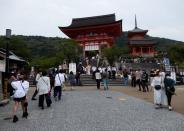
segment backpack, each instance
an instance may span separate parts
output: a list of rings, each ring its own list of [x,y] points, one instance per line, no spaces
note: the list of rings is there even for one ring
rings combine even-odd
[[[142,82],[143,81],[147,81],[148,77],[146,73],[143,73],[141,77]]]

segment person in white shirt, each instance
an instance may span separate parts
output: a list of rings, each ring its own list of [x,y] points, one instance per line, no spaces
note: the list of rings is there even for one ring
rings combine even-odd
[[[65,77],[63,71],[61,70],[56,74],[55,78],[54,87],[54,97],[56,101],[57,99],[56,97],[58,96],[58,100],[61,100],[62,91],[63,85],[65,81]]]
[[[163,95],[162,97],[163,93],[164,79],[165,75],[164,77],[163,73],[160,73],[159,69],[158,71],[157,69],[156,74],[152,81],[151,85],[154,89],[154,100],[155,108],[157,109],[162,107],[162,105],[167,105],[165,101],[164,99],[163,101]]]
[[[112,79],[116,79],[116,72],[117,70],[115,66],[113,66],[112,69]]]
[[[41,109],[44,109],[44,97],[45,97],[47,105],[47,107],[50,107],[51,103],[49,99],[49,95],[48,95],[50,91],[51,88],[50,83],[50,79],[51,78],[47,77],[47,73],[48,72],[44,71],[43,70],[42,75],[39,79],[37,84],[37,88],[39,96],[39,107],[41,107]]]
[[[38,100],[35,98],[38,93],[37,86],[38,81],[41,76],[42,76],[42,72],[40,71],[38,71],[38,74],[37,72],[35,80],[36,88],[32,97],[32,100]]]
[[[97,69],[95,75],[96,80],[97,84],[97,89],[100,89],[100,85],[101,79],[102,78],[101,75],[100,71]]]
[[[97,68],[96,66],[92,66],[92,79],[95,79],[95,72]]]
[[[14,123],[18,121],[18,117],[16,115],[17,110],[21,102],[23,113],[22,117],[28,118],[26,117],[28,116],[27,109],[26,95],[29,89],[29,82],[25,80],[24,79],[24,74],[22,73],[20,73],[19,79],[15,81],[12,82],[11,85],[15,90],[13,97],[15,104],[14,102],[13,111],[13,121]]]

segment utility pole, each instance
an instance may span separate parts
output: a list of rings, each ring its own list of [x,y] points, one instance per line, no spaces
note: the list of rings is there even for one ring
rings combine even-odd
[[[4,87],[4,99],[7,99],[8,97],[8,83],[9,69],[9,44],[11,36],[11,29],[6,29],[6,41],[7,39],[6,44],[6,59],[5,72]]]

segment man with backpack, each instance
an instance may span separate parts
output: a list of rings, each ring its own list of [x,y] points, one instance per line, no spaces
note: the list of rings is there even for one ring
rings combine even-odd
[[[144,70],[142,75],[141,76],[141,85],[144,93],[145,91],[146,93],[146,88],[147,90],[148,91],[149,91],[148,84],[148,75],[146,71]]]

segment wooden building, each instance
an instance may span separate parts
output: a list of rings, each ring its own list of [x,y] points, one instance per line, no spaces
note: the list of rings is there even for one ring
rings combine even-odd
[[[98,53],[100,54],[101,53],[101,49],[110,47],[113,45],[116,38],[117,37],[121,35],[122,35],[122,20],[116,21],[115,14],[111,14],[107,15],[97,16],[92,17],[78,18],[72,19],[72,22],[70,26],[66,27],[59,27],[60,30],[70,38],[75,40],[82,48],[83,46],[83,56],[85,57],[89,55],[91,51],[92,52]]]
[[[156,41],[155,41],[147,36],[147,34],[148,30],[143,30],[137,27],[137,21],[135,16],[135,28],[133,30],[129,30],[128,33],[128,45],[130,49],[131,53],[132,56],[137,57],[137,56],[144,57],[152,57],[156,54],[158,53],[156,52],[155,47]]]
[[[8,90],[6,85],[5,87],[5,75],[6,59],[6,50],[1,48],[0,49],[0,102],[3,99],[8,97]],[[19,70],[23,69],[24,65],[27,65],[27,62],[13,53],[14,52],[9,51],[9,63],[8,74],[12,73],[10,72],[15,72]]]

